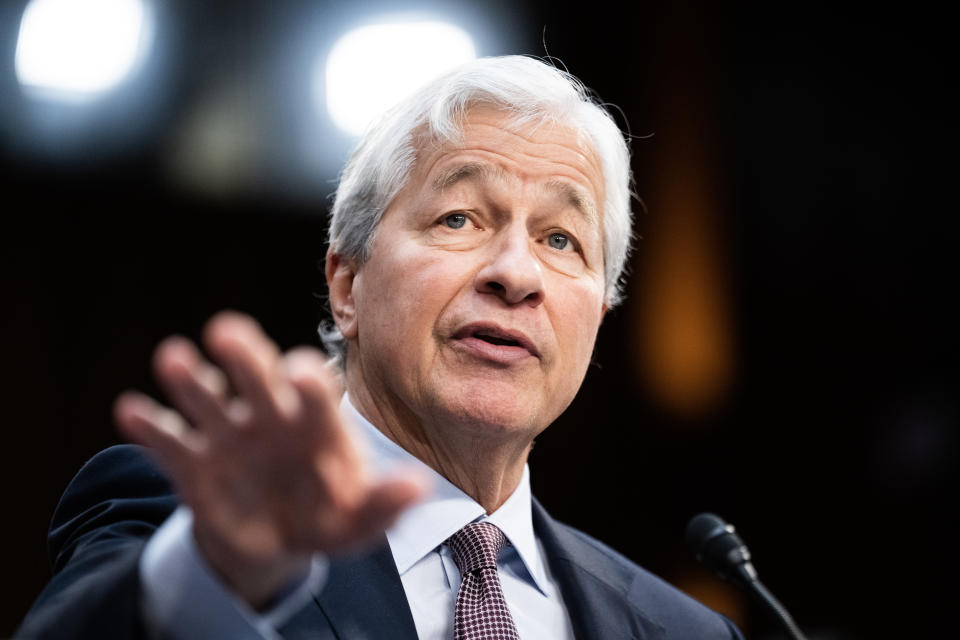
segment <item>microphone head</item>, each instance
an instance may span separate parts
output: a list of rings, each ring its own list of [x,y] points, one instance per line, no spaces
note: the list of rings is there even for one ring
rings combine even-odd
[[[756,580],[756,573],[750,561],[750,553],[731,525],[715,514],[709,513],[702,513],[691,519],[686,529],[686,540],[695,553],[698,560],[724,580],[739,582]]]

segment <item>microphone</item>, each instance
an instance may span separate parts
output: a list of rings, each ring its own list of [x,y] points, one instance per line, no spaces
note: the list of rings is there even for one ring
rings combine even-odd
[[[691,518],[686,530],[686,541],[695,553],[699,562],[710,569],[722,579],[728,581],[749,592],[755,597],[773,614],[792,640],[807,640],[784,606],[773,596],[759,580],[756,571],[751,562],[751,555],[745,544],[736,533],[734,527],[715,514],[703,513]]]

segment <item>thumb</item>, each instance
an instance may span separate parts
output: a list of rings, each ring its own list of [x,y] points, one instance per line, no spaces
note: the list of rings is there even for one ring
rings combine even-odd
[[[355,523],[356,529],[364,537],[375,535],[392,525],[402,512],[426,496],[430,488],[429,481],[423,473],[406,469],[404,472],[387,476],[370,489],[366,501],[357,512]]]

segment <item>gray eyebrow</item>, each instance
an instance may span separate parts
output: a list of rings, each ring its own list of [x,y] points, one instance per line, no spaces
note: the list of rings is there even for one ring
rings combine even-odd
[[[499,178],[503,176],[503,171],[499,167],[495,167],[483,162],[472,162],[456,166],[439,174],[433,181],[433,187],[435,191],[440,192],[448,188],[461,181],[474,179],[485,180],[492,176]]]
[[[471,180],[485,181],[491,178],[504,179],[504,172],[502,168],[483,162],[470,162],[455,166],[440,173],[433,181],[433,189],[438,193],[462,181]],[[561,197],[566,203],[579,211],[588,220],[595,223],[598,219],[597,207],[591,198],[580,189],[566,181],[558,180],[551,180],[545,185],[548,190]]]
[[[586,194],[582,190],[567,182],[558,180],[552,180],[546,185],[549,190],[554,192],[560,196],[571,206],[579,211],[589,220],[594,222],[598,220],[596,203]]]

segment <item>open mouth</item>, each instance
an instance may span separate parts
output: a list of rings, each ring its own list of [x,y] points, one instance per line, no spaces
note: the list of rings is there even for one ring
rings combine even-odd
[[[498,352],[503,355],[512,359],[518,357],[522,353],[524,357],[532,356],[539,357],[539,353],[532,341],[522,332],[506,329],[490,323],[473,323],[459,329],[453,337],[458,340],[468,343],[472,343],[493,355]],[[512,351],[512,355],[507,355]]]
[[[493,335],[479,331],[472,334],[475,338],[494,345],[503,346],[509,346],[518,347],[522,346],[518,341]]]

